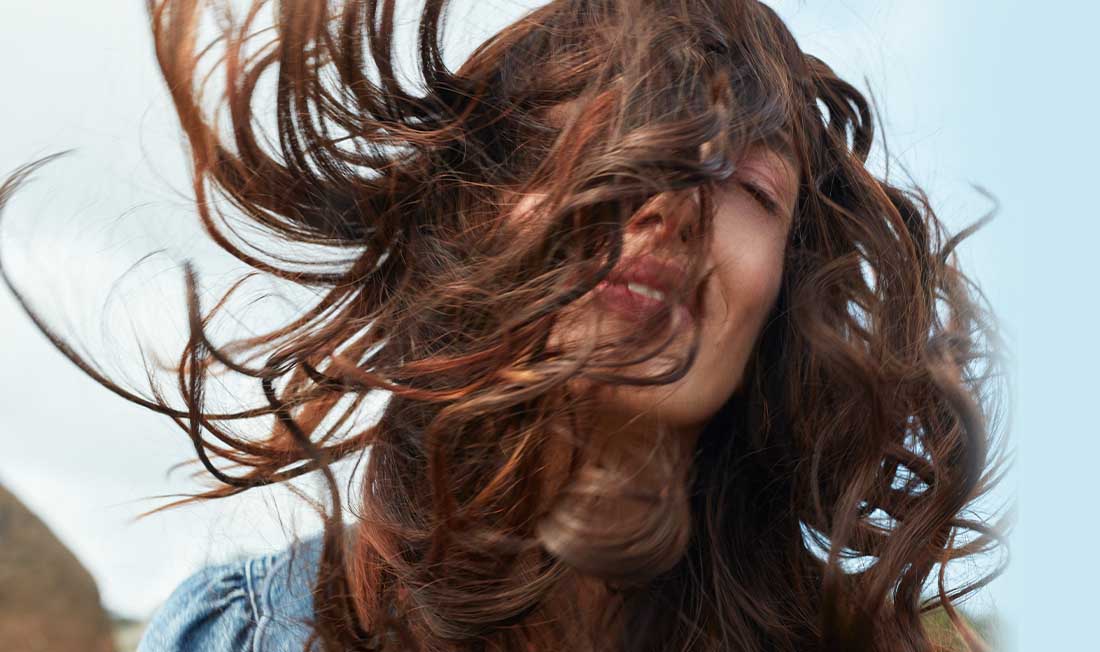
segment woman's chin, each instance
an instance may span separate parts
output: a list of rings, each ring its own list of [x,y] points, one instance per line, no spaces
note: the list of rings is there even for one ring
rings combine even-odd
[[[705,346],[682,377],[671,383],[655,385],[601,384],[587,379],[574,379],[570,384],[576,396],[591,399],[596,409],[633,430],[640,426],[662,423],[674,429],[691,429],[707,421],[724,403],[726,396],[721,396],[723,383],[706,379]],[[600,319],[593,319],[593,313],[582,309],[567,315],[558,325],[549,342],[550,347],[568,349],[582,348],[580,342],[595,340],[602,343],[613,343],[628,335],[635,326],[619,315],[601,311]],[[600,369],[611,374],[641,378],[654,378],[674,370],[684,362],[690,347],[691,333],[686,330],[652,358],[627,367]]]
[[[697,388],[688,376],[674,383],[666,385],[635,386],[631,385],[606,385],[594,390],[598,398],[597,405],[610,414],[615,414],[618,420],[651,425],[661,424],[673,430],[691,430],[705,423],[721,407],[722,397],[712,397],[713,388]]]

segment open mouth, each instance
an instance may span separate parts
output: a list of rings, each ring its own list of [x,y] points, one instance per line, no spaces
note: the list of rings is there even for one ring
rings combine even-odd
[[[665,292],[635,281],[623,282],[612,282],[605,280],[597,285],[595,289],[596,295],[601,305],[625,317],[639,321],[647,319],[666,305]],[[695,318],[685,304],[676,304],[672,312],[677,324],[687,324]]]

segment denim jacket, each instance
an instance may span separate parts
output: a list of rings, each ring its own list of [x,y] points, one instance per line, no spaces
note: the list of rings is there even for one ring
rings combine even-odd
[[[311,593],[320,553],[320,538],[312,538],[279,553],[205,568],[183,582],[153,616],[138,646],[138,652],[302,652],[311,631],[308,624],[313,612]]]

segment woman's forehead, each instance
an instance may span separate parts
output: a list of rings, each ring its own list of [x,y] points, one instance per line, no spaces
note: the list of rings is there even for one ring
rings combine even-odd
[[[755,146],[779,157],[788,165],[797,170],[799,166],[790,133],[786,130],[780,130],[767,135],[756,141]]]
[[[750,142],[742,151],[738,161],[738,165],[764,166],[783,175],[789,175],[796,184],[801,176],[801,168],[789,135],[784,132],[777,132]]]

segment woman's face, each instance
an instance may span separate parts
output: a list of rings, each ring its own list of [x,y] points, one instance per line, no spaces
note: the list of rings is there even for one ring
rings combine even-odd
[[[652,420],[661,420],[675,432],[695,435],[741,385],[748,360],[777,298],[782,274],[785,248],[798,193],[799,171],[793,162],[778,150],[758,145],[748,150],[731,177],[720,185],[714,195],[715,209],[712,235],[702,270],[711,272],[693,317],[701,322],[700,348],[693,365],[679,381],[661,386],[603,385],[583,389],[597,393],[600,415],[594,415],[608,427],[634,431],[640,426],[652,428]],[[626,225],[620,269],[628,269],[630,262],[646,256],[679,269],[687,269],[685,238],[698,214],[698,190],[657,195],[633,215]],[[638,299],[619,280],[585,295],[560,322],[549,344],[560,345],[595,337],[601,343],[615,341],[638,327],[638,318],[616,308],[615,295],[628,302]],[[676,329],[675,338],[664,352],[643,363],[621,370],[626,375],[653,375],[671,367],[673,355],[682,360],[690,347],[692,332],[683,310],[669,327]],[[521,212],[525,202],[538,200],[530,196],[518,205]],[[597,326],[597,312],[602,318]]]

